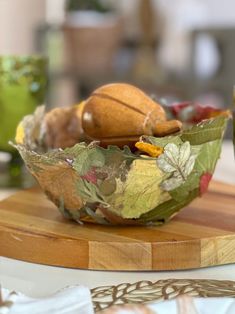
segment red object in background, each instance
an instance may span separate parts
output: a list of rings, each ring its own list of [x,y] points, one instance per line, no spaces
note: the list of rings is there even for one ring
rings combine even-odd
[[[224,112],[223,111],[222,109],[219,109],[212,106],[204,106],[196,102],[190,101],[184,101],[186,102],[177,103],[173,104],[170,108],[171,112],[175,117],[184,122],[195,123],[197,123],[205,119],[208,119],[219,115]]]
[[[184,101],[186,102],[176,103],[175,103],[170,107],[173,114],[177,117],[181,111],[185,108],[189,107],[190,106],[194,107],[196,103],[188,101]]]

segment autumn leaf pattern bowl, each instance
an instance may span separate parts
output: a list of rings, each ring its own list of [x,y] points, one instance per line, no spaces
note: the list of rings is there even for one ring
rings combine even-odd
[[[88,144],[81,142],[69,148],[47,150],[43,142],[44,134],[43,126],[44,108],[40,106],[34,114],[27,117],[17,130],[16,142],[15,146],[21,155],[27,167],[48,197],[58,208],[64,216],[80,223],[89,222],[94,222],[102,224],[140,224],[144,225],[165,223],[182,208],[188,204],[195,198],[206,192],[220,154],[223,135],[229,118],[225,115],[220,115],[203,121],[183,130],[175,135],[162,137],[142,136],[137,146],[141,148],[136,152],[132,152],[127,145],[122,150],[116,146],[110,146],[102,149],[95,141]],[[161,152],[155,155],[150,153],[156,151]]]

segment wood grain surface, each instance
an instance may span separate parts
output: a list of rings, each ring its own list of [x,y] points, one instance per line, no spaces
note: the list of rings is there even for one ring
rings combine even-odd
[[[168,223],[160,227],[126,226],[115,227],[90,224],[80,225],[74,222],[64,219],[56,208],[39,189],[32,189],[19,192],[0,202],[0,255],[32,262],[45,264],[87,269],[108,270],[171,270],[195,268],[231,263],[235,263],[235,186],[213,181],[210,186],[209,192],[202,197],[195,200],[185,208]]]

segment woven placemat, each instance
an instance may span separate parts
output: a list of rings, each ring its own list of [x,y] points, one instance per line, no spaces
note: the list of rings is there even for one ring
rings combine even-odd
[[[92,296],[95,312],[99,311],[114,305],[118,305],[128,303],[135,304],[142,303],[146,303],[154,301],[160,301],[174,298],[180,295],[185,294],[192,296],[203,297],[235,297],[235,281],[225,280],[227,281],[199,279],[169,279],[165,280],[160,280],[155,282],[147,281],[140,281],[133,283],[123,283],[118,285],[106,286],[102,286],[91,289]]]

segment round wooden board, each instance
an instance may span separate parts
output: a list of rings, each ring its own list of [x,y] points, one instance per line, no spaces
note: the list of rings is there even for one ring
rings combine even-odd
[[[212,182],[208,193],[201,198],[195,200],[168,223],[160,227],[126,226],[122,227],[104,226],[89,224],[81,225],[64,219],[52,203],[48,201],[43,193],[38,188],[19,192],[0,203],[0,255],[36,263],[86,269],[107,270],[171,270],[195,268],[231,263],[235,262],[235,186],[225,184],[217,182]]]

